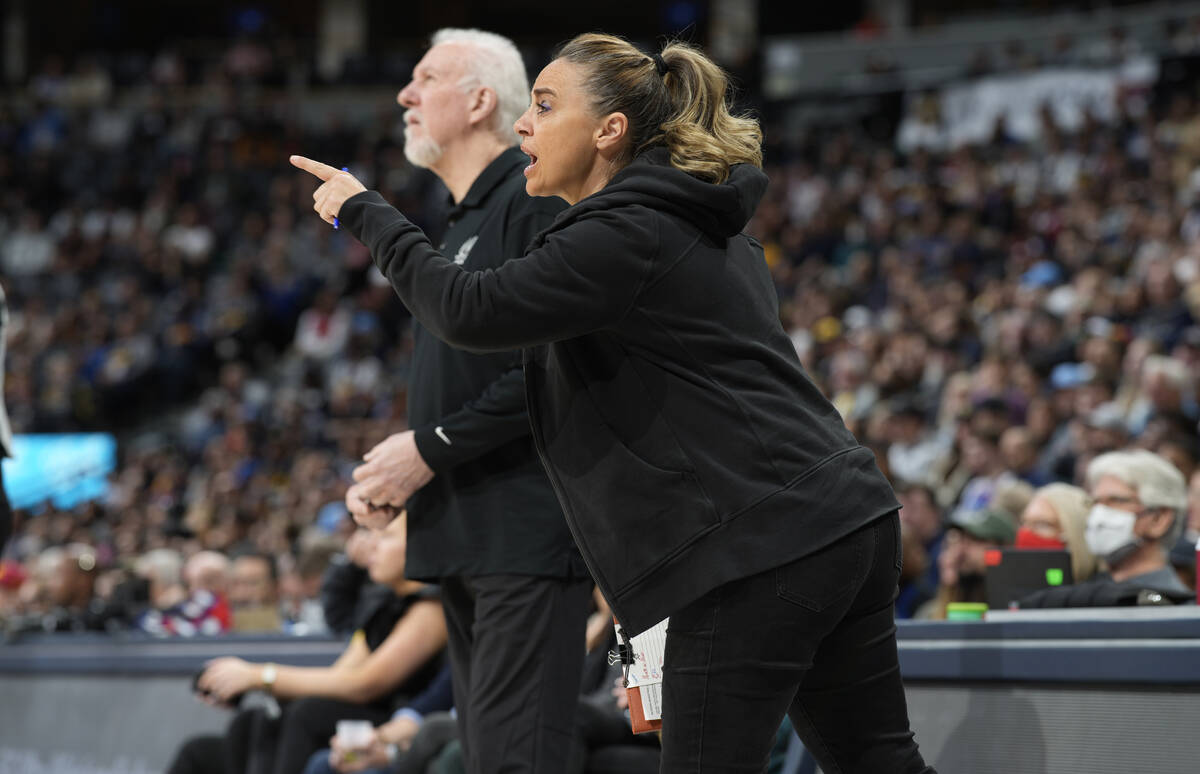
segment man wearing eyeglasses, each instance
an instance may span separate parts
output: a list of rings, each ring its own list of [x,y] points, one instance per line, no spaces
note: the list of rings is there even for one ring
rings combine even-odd
[[[1087,467],[1086,484],[1092,503],[1087,522],[1086,539],[1089,548],[1108,570],[1082,583],[1040,591],[1020,601],[1020,607],[1084,607],[1180,603],[1191,600],[1195,593],[1182,583],[1168,562],[1168,553],[1182,532],[1187,505],[1187,487],[1182,473],[1159,455],[1141,449],[1112,452],[1098,456]]]

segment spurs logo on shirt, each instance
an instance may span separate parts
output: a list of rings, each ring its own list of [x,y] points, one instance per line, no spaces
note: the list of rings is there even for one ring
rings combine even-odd
[[[453,259],[456,264],[461,265],[466,261],[472,249],[478,238],[478,235],[474,235],[465,241],[458,250]]]

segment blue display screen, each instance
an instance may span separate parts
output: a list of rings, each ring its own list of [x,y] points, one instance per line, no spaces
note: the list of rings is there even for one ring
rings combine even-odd
[[[81,502],[103,497],[108,491],[108,475],[116,469],[117,443],[112,435],[104,433],[81,434],[28,434],[14,436],[14,458],[3,459],[3,481],[5,490],[13,507],[26,509],[39,507],[49,501],[59,508],[70,508]]]

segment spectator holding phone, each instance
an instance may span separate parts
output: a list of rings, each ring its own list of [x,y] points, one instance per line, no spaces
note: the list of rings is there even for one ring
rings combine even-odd
[[[262,770],[285,774],[301,771],[312,753],[326,745],[339,720],[358,719],[378,723],[388,719],[394,706],[421,692],[434,678],[440,666],[438,655],[446,644],[446,627],[440,604],[428,587],[405,579],[406,517],[402,514],[377,536],[371,552],[369,570],[373,581],[390,586],[396,594],[374,606],[340,657],[330,667],[295,667],[272,664],[253,664],[232,656],[211,661],[196,682],[197,691],[209,702],[231,706],[252,690],[264,692],[280,701],[281,713],[276,721],[263,709],[246,709],[235,715],[224,737],[197,737],[185,743],[168,770],[170,774],[198,774],[207,772],[246,771],[247,761],[256,760]]]

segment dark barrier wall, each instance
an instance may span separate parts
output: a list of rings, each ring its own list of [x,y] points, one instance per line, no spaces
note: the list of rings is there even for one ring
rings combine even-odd
[[[161,774],[180,743],[193,734],[221,732],[232,715],[199,702],[191,694],[191,678],[209,658],[233,655],[252,660],[311,666],[331,664],[346,645],[341,640],[323,639],[225,637],[220,639],[161,641],[61,635],[23,639],[16,644],[0,645],[0,774]]]
[[[1064,774],[1193,773],[1200,770],[1200,744],[1196,743],[1200,713],[1200,608],[1169,608],[1001,614],[981,623],[900,623],[900,652],[914,728],[926,757],[944,774]],[[331,663],[344,646],[340,641],[303,639],[231,639],[175,641],[117,641],[107,638],[66,638],[59,636],[0,646],[0,774],[142,774],[162,771],[178,744],[191,734],[220,731],[230,715],[197,702],[190,694],[190,677],[208,658],[234,654],[251,660],[313,665]]]

